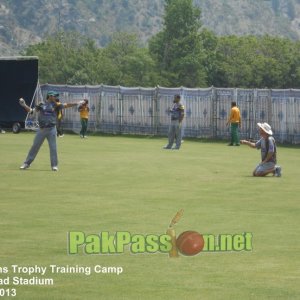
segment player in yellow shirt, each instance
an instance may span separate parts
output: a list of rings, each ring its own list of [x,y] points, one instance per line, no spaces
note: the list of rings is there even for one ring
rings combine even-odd
[[[86,99],[84,99],[84,103],[79,106],[78,110],[80,113],[81,127],[80,136],[81,138],[85,138],[87,137],[86,134],[88,125],[89,111],[88,100]]]
[[[226,124],[231,126],[231,141],[229,145],[230,146],[237,145],[235,146],[240,146],[240,142],[239,138],[238,127],[241,127],[241,117],[239,108],[237,106],[236,102],[232,101],[234,102],[231,102],[231,109],[229,118]]]
[[[57,107],[55,109],[57,116],[57,135],[58,137],[62,137],[64,136],[63,131],[62,121],[63,119],[63,109],[60,104],[61,104],[59,98],[58,99],[59,95],[58,93],[55,94],[57,105]]]

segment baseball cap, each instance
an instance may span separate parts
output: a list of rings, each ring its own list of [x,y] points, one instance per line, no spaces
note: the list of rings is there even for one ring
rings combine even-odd
[[[56,96],[57,94],[57,92],[53,91],[48,91],[47,94],[47,96]],[[58,95],[59,95],[59,94],[58,93]]]

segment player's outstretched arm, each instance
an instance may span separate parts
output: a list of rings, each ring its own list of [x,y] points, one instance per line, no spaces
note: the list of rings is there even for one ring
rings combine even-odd
[[[240,143],[240,144],[244,144],[247,145],[252,148],[256,148],[255,143],[253,143],[249,141],[245,140],[241,140]]]
[[[80,102],[65,103],[63,105],[64,108],[70,108],[71,107],[78,106],[82,105],[82,101],[78,101]]]

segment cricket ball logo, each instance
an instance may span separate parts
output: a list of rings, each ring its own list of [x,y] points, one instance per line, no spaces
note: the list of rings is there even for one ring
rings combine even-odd
[[[195,255],[199,253],[203,250],[204,246],[204,239],[202,235],[195,231],[183,231],[176,239],[176,234],[174,226],[181,218],[183,214],[184,210],[180,209],[171,221],[166,233],[168,235],[171,237],[172,248],[169,253],[169,257],[179,257],[178,250],[182,254],[187,256],[191,256]]]

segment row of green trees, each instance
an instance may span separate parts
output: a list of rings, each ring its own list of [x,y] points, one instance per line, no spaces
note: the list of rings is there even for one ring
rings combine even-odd
[[[39,56],[39,74],[41,83],[70,84],[74,85],[97,84],[152,87],[157,85],[169,87],[181,86],[190,87],[205,87],[209,86],[226,87],[257,88],[300,88],[300,42],[279,37],[263,36],[230,36],[218,37],[212,32],[202,28],[200,9],[194,6],[192,0],[165,0],[164,28],[160,32],[151,38],[147,46],[141,46],[137,35],[123,32],[115,33],[110,42],[105,48],[98,48],[93,40],[74,32],[59,32],[38,44],[29,46],[25,51],[25,55]]]

